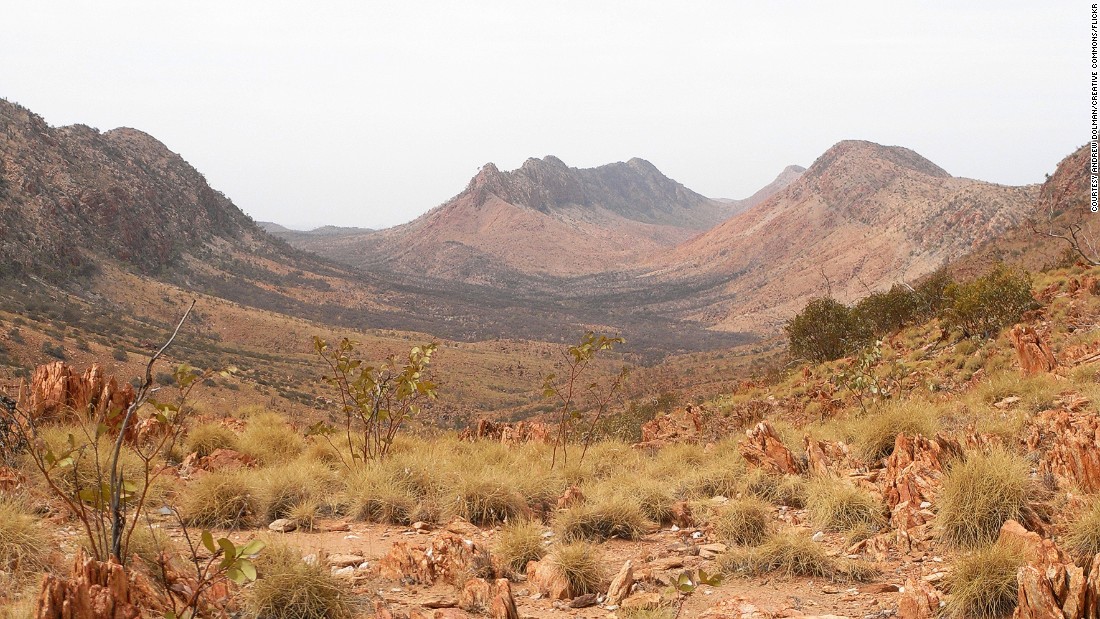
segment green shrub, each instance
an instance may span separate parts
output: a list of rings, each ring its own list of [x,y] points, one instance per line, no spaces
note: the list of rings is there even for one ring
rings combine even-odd
[[[860,319],[851,308],[829,297],[824,297],[811,300],[799,314],[790,319],[785,327],[789,342],[789,352],[793,358],[821,362],[837,359],[852,353],[871,340],[869,332],[862,328]]]
[[[944,311],[944,318],[949,326],[961,329],[964,335],[988,337],[995,335],[1002,329],[1018,321],[1023,313],[1038,306],[1032,295],[1030,275],[999,263],[990,273],[968,284],[951,284],[945,292],[951,303]]]

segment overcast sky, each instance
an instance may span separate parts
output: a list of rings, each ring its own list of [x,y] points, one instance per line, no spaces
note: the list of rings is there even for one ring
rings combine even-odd
[[[640,156],[690,188],[710,197],[746,198],[790,163],[807,165],[838,140],[855,138],[912,148],[955,175],[1008,184],[1039,183],[1061,158],[1088,140],[1089,4],[1082,2],[682,2],[521,1],[433,2],[86,1],[54,2],[6,2],[0,18],[0,96],[27,106],[53,125],[83,123],[105,130],[124,125],[148,132],[179,153],[253,218],[301,228],[325,224],[376,227],[406,222],[461,191],[485,161],[512,170],[529,157],[554,154],[570,165],[583,168]]]

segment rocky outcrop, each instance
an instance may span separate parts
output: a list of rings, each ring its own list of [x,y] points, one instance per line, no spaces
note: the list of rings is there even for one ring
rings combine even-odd
[[[73,568],[68,578],[47,574],[43,581],[35,611],[34,619],[138,619],[152,612],[160,612],[167,608],[166,601],[147,578],[138,571],[126,569],[115,561],[102,562],[87,557],[82,549],[78,549]]]
[[[379,573],[382,577],[410,584],[433,584],[439,581],[460,586],[472,577],[490,577],[495,576],[488,550],[479,544],[450,533],[445,533],[428,544],[411,545],[402,541],[395,542],[389,553],[379,561]]]
[[[807,472],[820,476],[837,475],[844,470],[857,468],[854,464],[850,450],[845,443],[816,440],[807,434],[803,440],[807,461]]]
[[[233,470],[243,468],[250,468],[255,466],[256,461],[253,457],[231,449],[218,448],[206,456],[201,457],[194,452],[185,457],[180,466],[180,474],[184,476],[200,474],[213,471]]]
[[[922,580],[906,580],[904,593],[900,599],[897,615],[898,619],[934,619],[940,616],[940,605],[942,597],[939,591],[931,584]]]
[[[118,412],[124,412],[134,400],[135,394],[131,385],[125,383],[120,387],[115,377],[105,377],[100,366],[94,364],[81,374],[77,374],[73,368],[60,361],[37,367],[32,375],[28,411],[34,420],[89,419],[101,420],[115,427],[122,421]]]
[[[658,416],[642,425],[641,430],[641,442],[634,446],[640,448],[658,448],[665,445],[675,443],[693,443],[698,441],[703,429],[703,423],[701,415],[693,407],[689,407]]]
[[[1057,547],[1053,540],[1041,538],[1038,534],[1026,530],[1017,522],[1011,520],[1003,524],[998,542],[1017,545],[1025,549],[1029,559],[1027,564],[1020,567],[1017,573],[1018,599],[1013,619],[1082,619],[1100,616],[1100,554],[1095,557],[1083,567],[1079,567]]]
[[[1026,443],[1031,451],[1041,451],[1040,472],[1051,476],[1062,486],[1073,486],[1083,492],[1095,492],[1100,490],[1100,417],[1081,406],[1074,406],[1069,409],[1065,408],[1044,411],[1032,418]]]
[[[931,440],[921,435],[911,436],[903,433],[896,436],[893,452],[887,459],[886,469],[881,477],[884,499],[890,512],[890,524],[903,536],[905,531],[929,522],[934,515],[930,508],[933,504],[936,491],[949,461],[962,455],[963,449],[959,443],[940,434]]]
[[[798,474],[802,472],[802,467],[796,459],[790,449],[785,446],[772,425],[766,421],[762,421],[753,428],[746,432],[747,439],[740,443],[739,450],[741,454],[749,464],[775,474]]]
[[[492,581],[482,578],[472,578],[465,583],[462,589],[459,600],[459,607],[469,612],[486,612],[491,619],[519,619],[518,611],[512,593],[509,580],[503,578]]]
[[[615,605],[620,604],[630,594],[634,581],[633,565],[631,560],[627,560],[611,582],[607,591],[606,598],[607,605]]]
[[[550,560],[544,559],[540,561],[530,561],[526,568],[526,575],[529,583],[536,591],[552,600],[567,600],[573,598],[577,595],[565,574]]]
[[[1021,371],[1025,376],[1051,371],[1057,366],[1057,362],[1047,342],[1030,325],[1018,324],[1011,328],[1008,334],[1016,352]]]
[[[475,427],[465,429],[459,438],[463,440],[490,440],[512,445],[535,442],[540,443],[550,443],[552,434],[549,426],[543,422],[533,421],[521,421],[513,423],[503,422],[494,422],[484,419],[480,419]]]

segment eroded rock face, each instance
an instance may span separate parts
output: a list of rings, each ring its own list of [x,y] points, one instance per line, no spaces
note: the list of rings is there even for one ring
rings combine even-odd
[[[674,443],[693,443],[698,441],[703,429],[703,423],[701,415],[691,406],[658,416],[641,426],[642,440],[636,447],[657,447]]]
[[[552,434],[550,428],[547,424],[536,421],[521,421],[513,423],[501,422],[494,422],[484,419],[480,419],[475,427],[465,429],[459,437],[463,440],[485,439],[499,441],[503,443],[513,445],[533,442],[550,443]]]
[[[758,467],[775,474],[799,474],[803,471],[801,466],[794,456],[790,449],[785,446],[772,425],[766,421],[762,421],[753,428],[746,432],[747,439],[739,445],[739,452],[751,466]]]
[[[82,549],[78,549],[73,568],[68,578],[47,574],[43,580],[34,615],[35,619],[138,619],[151,611],[158,612],[167,609],[166,602],[153,585],[139,572],[127,569],[115,561],[103,562],[87,557]]]
[[[803,439],[807,462],[807,471],[816,475],[838,475],[842,470],[857,468],[856,463],[852,461],[852,456],[847,445],[842,442],[833,442],[816,440],[807,434]]]
[[[482,612],[486,611],[491,619],[519,619],[518,611],[511,591],[510,582],[506,579],[498,579],[491,581],[481,578],[472,578],[464,584],[459,600],[459,607],[470,612]]]
[[[127,383],[120,387],[115,377],[105,377],[100,367],[95,363],[81,374],[77,374],[73,368],[60,361],[36,367],[31,382],[29,412],[34,420],[58,420],[70,418],[103,420],[114,427],[121,422],[121,416],[108,416],[111,411],[125,411],[134,400],[135,394],[132,386]]]
[[[963,449],[959,443],[942,435],[929,439],[921,435],[911,436],[903,433],[896,436],[893,452],[887,459],[885,472],[882,476],[883,497],[890,512],[890,523],[902,536],[904,531],[929,523],[935,514],[930,509],[949,461],[962,455]]]
[[[471,577],[490,577],[495,576],[488,550],[472,541],[447,532],[428,544],[411,545],[402,541],[395,542],[389,553],[378,562],[379,573],[382,577],[411,584],[433,584],[439,580],[459,587]]]
[[[1011,328],[1008,335],[1015,349],[1022,373],[1028,375],[1051,371],[1058,365],[1048,343],[1030,325],[1018,324]]]
[[[1060,486],[1073,486],[1084,492],[1095,492],[1100,490],[1100,417],[1082,407],[1072,407],[1045,411],[1032,418],[1027,439],[1028,448],[1033,451],[1043,451],[1040,461],[1040,473],[1052,476]]]
[[[1076,566],[1070,558],[1058,548],[1054,542],[1026,529],[1014,520],[1003,524],[998,543],[1010,543],[1025,547],[1029,560],[1027,564],[1020,567],[1017,573],[1018,593],[1017,607],[1013,614],[1014,619],[1080,619],[1097,617],[1100,610],[1100,554],[1093,558],[1084,568]]]

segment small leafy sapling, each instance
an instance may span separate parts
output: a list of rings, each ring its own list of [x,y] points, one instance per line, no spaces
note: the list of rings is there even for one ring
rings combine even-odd
[[[581,403],[587,403],[595,411],[591,418],[580,458],[582,462],[593,436],[596,425],[606,412],[616,395],[621,389],[628,374],[628,368],[624,367],[611,380],[598,378],[587,384],[589,369],[599,352],[612,350],[615,345],[626,343],[622,337],[609,337],[587,331],[578,344],[569,347],[563,354],[563,371],[561,375],[552,372],[544,380],[543,391],[544,397],[559,400],[558,428],[553,447],[551,469],[556,465],[558,450],[562,449],[563,461],[568,461],[567,444],[574,435],[576,426],[585,422],[585,416],[580,409]]]
[[[396,436],[405,423],[420,414],[420,402],[435,398],[436,385],[425,376],[437,343],[412,347],[403,365],[394,354],[378,365],[369,365],[355,353],[359,342],[344,338],[333,348],[321,337],[314,337],[314,350],[327,364],[331,373],[321,378],[336,388],[344,418],[344,431],[348,450],[353,460],[365,461],[385,458]],[[311,427],[307,434],[321,436],[331,443],[331,437],[338,430],[322,422]],[[344,461],[345,466],[351,466],[350,462]]]

